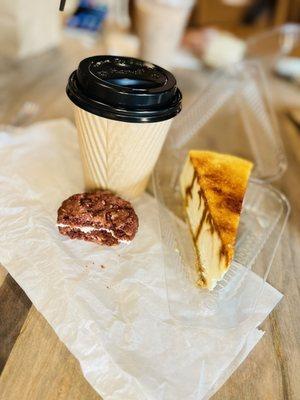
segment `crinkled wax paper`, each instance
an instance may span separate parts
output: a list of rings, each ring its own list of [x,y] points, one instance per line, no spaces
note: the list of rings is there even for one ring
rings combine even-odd
[[[256,328],[272,309],[282,296],[268,284],[255,315],[245,331],[216,331],[182,326],[170,318],[167,304],[156,201],[146,193],[133,204],[140,219],[140,227],[136,238],[130,245],[114,249],[105,248],[94,244],[71,240],[59,234],[56,227],[56,210],[66,197],[84,189],[75,128],[66,119],[39,123],[25,129],[0,133],[0,182],[1,186],[0,209],[0,260],[51,325],[59,337],[80,362],[84,376],[105,400],[197,400],[207,398],[214,393],[246,356],[263,334]]]

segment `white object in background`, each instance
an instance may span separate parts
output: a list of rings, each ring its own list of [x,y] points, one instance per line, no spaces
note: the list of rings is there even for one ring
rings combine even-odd
[[[17,2],[9,0],[1,0],[0,5],[0,56],[14,59],[18,59],[33,55],[45,51],[58,45],[61,37],[61,17],[58,10],[58,2],[51,0],[21,0]]]
[[[0,183],[4,189],[0,199],[0,260],[53,328],[58,336],[79,361],[84,375],[89,382],[104,399],[125,400],[195,400],[208,399],[229,377],[264,334],[256,328],[266,317],[282,297],[280,293],[267,284],[252,317],[247,323],[230,330],[183,326],[171,318],[168,310],[157,208],[154,198],[145,194],[133,204],[140,219],[140,227],[135,239],[126,247],[112,249],[81,241],[74,241],[59,235],[56,225],[57,210],[63,199],[84,189],[75,129],[66,119],[40,123],[19,131],[17,135],[0,131]],[[248,313],[253,294],[244,290],[242,301],[241,317]],[[253,287],[260,286],[261,278],[251,272],[249,279]]]
[[[201,66],[201,60],[195,56],[189,51],[182,47],[180,47],[176,52],[173,60],[173,64],[174,68],[181,68],[194,70],[198,70]]]
[[[139,47],[139,40],[137,36],[123,31],[113,30],[106,30],[104,37],[104,44],[106,49],[106,53],[115,55],[119,56],[138,57]]]
[[[284,57],[279,60],[276,65],[274,69],[277,74],[285,78],[289,79],[294,80],[300,83],[300,58],[296,57]]]
[[[204,63],[209,66],[215,68],[225,67],[231,64],[238,62],[242,60],[244,56],[246,48],[245,42],[239,39],[233,35],[229,33],[225,32],[220,32],[216,30],[212,30],[208,38],[207,45],[204,49],[202,58]]]
[[[165,68],[169,68],[173,66],[173,61],[176,51],[181,39],[191,11],[194,1],[172,0],[138,0],[136,3],[137,27],[137,31],[141,42],[141,58],[159,65]]]
[[[69,16],[73,14],[76,10],[78,6],[79,2],[79,0],[66,0],[65,6],[63,12],[64,15],[68,15]]]
[[[108,10],[107,19],[108,26],[109,25],[116,26],[120,28],[126,29],[129,28],[131,23],[129,13],[129,0],[97,0],[97,4],[98,3],[102,5],[106,5]]]

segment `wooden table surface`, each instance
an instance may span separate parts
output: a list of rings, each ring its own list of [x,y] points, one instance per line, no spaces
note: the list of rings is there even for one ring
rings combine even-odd
[[[299,287],[300,277],[300,132],[285,116],[285,108],[300,106],[300,91],[289,83],[273,79],[272,84],[273,98],[279,113],[281,130],[289,165],[287,173],[275,184],[289,197],[292,208],[291,216],[283,239],[280,245],[268,281],[285,295],[283,300],[262,325],[265,335],[246,360],[219,391],[214,395],[213,400],[300,400],[300,321],[299,317],[300,301]],[[78,361],[72,356],[42,316],[37,311],[23,291],[7,273],[4,268],[0,268],[0,400],[99,400],[100,396],[95,392],[83,377]],[[0,64],[0,122],[9,123],[25,101],[32,101],[40,104],[40,113],[36,116],[35,120],[63,117],[72,118],[72,108],[64,93],[67,78],[80,59],[101,51],[100,47],[96,49],[82,46],[75,39],[68,39],[60,49],[15,65],[7,63]],[[186,98],[194,93],[196,86],[191,73],[180,71],[178,77]]]

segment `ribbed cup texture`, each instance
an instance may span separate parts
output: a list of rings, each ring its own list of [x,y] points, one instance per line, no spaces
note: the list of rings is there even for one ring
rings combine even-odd
[[[106,119],[87,112],[75,106],[75,119],[77,127],[83,168],[85,180],[86,190],[92,190],[98,188],[107,188],[129,198],[135,197],[141,194],[145,189],[150,175],[154,167],[162,147],[172,120],[168,120],[155,123],[130,123]]]

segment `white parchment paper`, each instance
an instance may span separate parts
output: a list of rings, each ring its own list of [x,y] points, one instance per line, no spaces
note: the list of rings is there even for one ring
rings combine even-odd
[[[66,197],[84,189],[75,128],[66,120],[56,120],[36,124],[25,129],[0,133],[0,183],[1,187],[0,206],[0,261],[25,291],[39,311],[44,315],[59,337],[80,362],[84,376],[105,400],[196,400],[209,398],[239,365],[263,334],[256,329],[281,298],[281,294],[268,285],[253,317],[244,330],[221,331],[184,327],[172,320],[169,314],[166,294],[156,201],[147,193],[133,204],[140,219],[140,227],[136,239],[129,245],[113,250],[89,243],[71,240],[59,234],[56,227],[57,208]],[[261,279],[253,274],[253,283]]]

